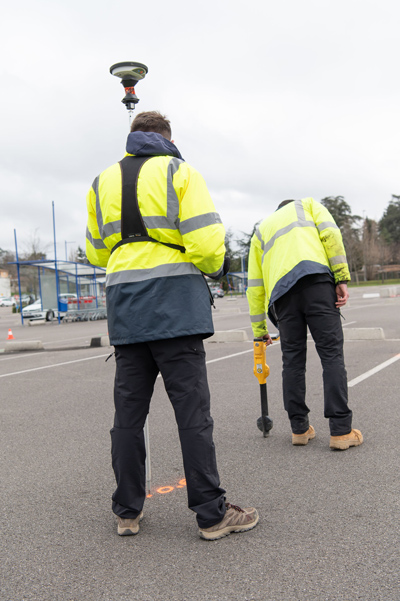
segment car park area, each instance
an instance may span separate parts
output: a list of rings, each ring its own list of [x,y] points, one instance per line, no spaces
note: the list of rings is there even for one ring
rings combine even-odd
[[[112,392],[115,365],[111,347],[92,348],[91,339],[107,335],[107,321],[78,323],[37,322],[34,327],[22,326],[20,316],[12,313],[12,307],[0,307],[0,340],[5,342],[10,328],[16,340],[42,340],[44,351],[0,354],[0,409],[2,417],[2,461],[0,465],[2,515],[0,519],[2,546],[0,553],[1,599],[116,601],[202,601],[216,599],[231,601],[332,601],[344,600],[393,601],[398,597],[399,536],[398,503],[400,490],[398,475],[399,438],[393,423],[397,417],[400,368],[400,296],[381,296],[382,288],[350,290],[350,301],[343,311],[343,329],[353,335],[344,338],[349,388],[349,404],[354,414],[353,425],[364,433],[364,445],[340,453],[329,449],[329,427],[323,415],[321,367],[311,338],[308,345],[307,385],[310,419],[318,435],[305,447],[292,447],[288,420],[282,405],[280,342],[267,348],[269,414],[274,421],[270,435],[265,439],[255,424],[260,414],[259,384],[253,374],[253,345],[246,298],[216,297],[213,315],[216,332],[245,332],[242,341],[225,342],[205,341],[218,467],[228,501],[242,506],[253,505],[260,511],[260,524],[249,533],[236,534],[212,543],[198,539],[194,514],[187,509],[185,481],[175,420],[160,377],[157,381],[149,417],[152,476],[151,496],[146,501],[140,533],[133,537],[117,537],[111,507],[114,479],[110,462],[110,430],[113,418]],[[369,338],[372,329],[380,331],[380,337]]]
[[[213,285],[209,283],[209,288],[213,298],[223,298],[225,295],[225,293],[221,285]]]
[[[104,296],[98,299],[92,296],[80,297],[72,293],[59,294],[59,300],[58,307],[44,308],[41,299],[38,299],[32,304],[22,308],[22,315],[25,320],[32,321],[41,320],[52,321],[59,318],[65,321],[83,321],[90,320],[105,319],[107,315]]]
[[[14,297],[0,297],[0,307],[4,307],[8,306],[8,307],[17,305],[16,304]]]

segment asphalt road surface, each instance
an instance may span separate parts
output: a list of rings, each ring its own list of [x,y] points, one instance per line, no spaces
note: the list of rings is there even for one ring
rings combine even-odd
[[[288,419],[282,405],[280,342],[267,349],[269,413],[275,423],[268,439],[255,426],[260,413],[259,385],[253,374],[252,338],[246,300],[216,299],[215,330],[245,330],[250,340],[242,343],[206,343],[216,449],[221,482],[231,503],[259,508],[260,522],[254,530],[211,542],[199,539],[194,515],[187,507],[185,483],[176,424],[161,378],[157,382],[149,418],[152,478],[151,495],[146,501],[139,535],[118,538],[111,503],[114,481],[110,459],[110,429],[113,418],[112,393],[115,358],[105,361],[112,348],[89,348],[91,338],[107,334],[106,321],[61,324],[44,322],[33,327],[23,326],[9,308],[0,308],[0,349],[11,328],[15,340],[42,340],[45,351],[0,354],[1,467],[0,570],[0,599],[8,601],[338,601],[396,601],[400,600],[399,461],[400,297],[362,296],[382,289],[351,289],[351,300],[343,311],[345,328],[383,328],[385,339],[345,341],[345,352],[353,426],[363,431],[365,444],[344,452],[330,451],[328,423],[323,414],[321,368],[311,338],[308,346],[307,399],[317,436],[306,447],[293,447]]]

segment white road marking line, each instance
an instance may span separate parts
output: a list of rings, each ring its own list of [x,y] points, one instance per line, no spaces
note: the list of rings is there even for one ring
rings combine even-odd
[[[368,378],[397,361],[400,360],[400,354],[398,354],[386,361],[381,364],[348,382],[348,387],[352,387],[358,384],[364,380]]]
[[[6,374],[0,375],[0,378],[32,372],[66,365],[77,363],[84,361],[100,358],[106,357],[111,354],[109,353],[101,355],[98,355],[91,357],[64,362],[50,365],[43,366]],[[253,352],[253,348],[241,352],[230,355],[207,361],[206,364],[212,363],[242,355],[251,352]],[[276,346],[280,345],[279,341],[276,341],[272,344]]]
[[[344,309],[347,311],[356,310],[367,308],[376,307],[382,307],[383,304],[381,303],[375,303],[373,304],[361,304],[353,306],[354,305],[346,305]]]
[[[15,359],[24,358],[32,356],[38,355],[38,354],[37,350],[35,353],[24,354],[18,355],[15,354],[11,356],[5,357],[1,357],[0,362],[2,362],[8,360]]]
[[[207,365],[216,362],[231,358],[245,354],[251,352],[253,352],[253,346],[251,349],[230,355],[211,360],[207,361],[206,362]],[[272,346],[276,346],[280,345],[280,341],[274,341],[273,345],[269,345]]]
[[[19,371],[1,375],[0,378],[2,378],[51,368],[63,366],[90,360],[107,357],[110,353],[105,353],[107,354],[98,355],[91,357],[49,365]],[[348,382],[348,387],[352,387],[356,385],[397,361],[400,360],[400,354],[398,354],[381,364]],[[243,355],[248,353],[253,352],[253,348],[241,352],[210,360],[206,362],[207,365],[213,363],[224,360]],[[280,346],[280,341],[275,341],[273,346]]]
[[[81,359],[69,361],[55,364],[43,366],[6,374],[0,375],[0,378],[23,374],[25,373],[37,371],[67,365],[81,362],[89,360],[96,359],[106,357],[111,354],[109,353],[105,354],[91,357],[88,357]]]

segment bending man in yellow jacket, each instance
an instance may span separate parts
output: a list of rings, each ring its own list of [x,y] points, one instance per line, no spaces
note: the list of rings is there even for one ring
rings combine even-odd
[[[202,176],[183,160],[177,148],[171,141],[170,122],[156,111],[137,114],[128,137],[126,157],[97,176],[87,196],[88,219],[86,253],[90,263],[107,267],[106,292],[110,343],[115,346],[116,370],[114,393],[115,413],[114,426],[111,431],[113,467],[117,483],[112,506],[118,522],[118,535],[129,535],[138,533],[145,496],[145,449],[143,429],[157,375],[161,373],[178,425],[186,479],[189,507],[197,514],[200,536],[213,541],[232,532],[250,530],[258,523],[258,513],[253,507],[244,510],[225,502],[225,491],[220,485],[216,462],[203,339],[213,334],[209,288],[202,274],[218,279],[228,270],[224,243],[225,231]]]
[[[340,231],[327,209],[311,198],[300,200],[288,200],[281,203],[275,213],[263,220],[252,238],[249,258],[247,295],[254,337],[263,337],[268,344],[272,343],[267,329],[266,314],[279,329],[283,361],[283,401],[292,427],[292,441],[294,445],[304,445],[315,436],[315,430],[309,423],[305,381],[307,341],[307,325],[314,340],[323,368],[324,400],[324,414],[329,420],[331,438],[329,447],[343,450],[361,444],[363,440],[360,430],[352,429],[352,413],[348,406],[347,379],[343,353],[343,335],[340,317],[340,308],[346,304],[348,297],[347,282],[350,278],[345,251]]]

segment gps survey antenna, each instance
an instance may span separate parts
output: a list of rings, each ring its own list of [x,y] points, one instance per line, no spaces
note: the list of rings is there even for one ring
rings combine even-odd
[[[131,121],[132,114],[136,104],[139,102],[139,98],[136,96],[135,89],[136,84],[146,76],[148,69],[146,65],[136,62],[126,61],[114,64],[110,68],[110,73],[115,76],[120,78],[125,91],[125,96],[121,101],[126,107],[129,113],[129,124]],[[151,496],[151,470],[149,425],[147,416],[144,427],[144,435],[146,454],[145,460],[146,488],[147,496]]]
[[[125,96],[121,102],[124,103],[129,113],[129,119],[131,120],[132,113],[136,105],[140,99],[136,96],[135,89],[136,84],[145,77],[148,71],[147,66],[141,63],[125,61],[125,62],[116,63],[110,67],[110,73],[115,76],[120,78],[125,91]]]

